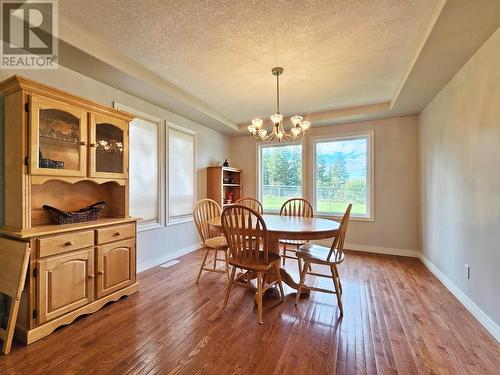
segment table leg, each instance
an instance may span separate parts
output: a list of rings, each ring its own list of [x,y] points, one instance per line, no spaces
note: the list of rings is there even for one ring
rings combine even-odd
[[[280,266],[280,273],[282,281],[290,287],[296,290],[300,289],[299,288],[300,276],[296,279],[299,281],[295,281],[295,278],[284,268]],[[269,237],[269,251],[276,254],[280,255],[279,242],[279,237],[274,236],[270,234]],[[302,289],[302,294],[309,294],[310,290],[309,291],[305,285]],[[274,282],[275,275],[272,280]]]

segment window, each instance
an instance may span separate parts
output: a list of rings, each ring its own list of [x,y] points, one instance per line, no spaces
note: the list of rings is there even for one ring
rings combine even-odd
[[[165,177],[164,170],[165,166],[164,161],[164,120],[114,101],[114,108],[134,114],[136,118],[130,123],[129,152],[129,207],[130,215],[143,218],[137,225],[138,231],[142,231],[160,228],[165,224],[165,205],[164,186]]]
[[[371,219],[373,210],[371,206],[372,202],[372,140],[373,134],[367,134],[335,138],[313,140],[313,183],[314,205],[315,212],[321,215],[342,216],[349,203],[354,204],[350,216],[361,218]]]
[[[302,196],[302,144],[288,144],[286,145],[259,145],[259,152],[260,157],[259,168],[259,195],[265,211],[279,211],[283,203],[290,198]]]
[[[168,196],[169,198],[168,203],[169,223],[182,222],[188,221],[192,219],[192,212],[196,195],[195,191],[196,181],[195,177],[196,169],[195,144],[195,132],[175,126],[169,124],[168,133]]]
[[[153,228],[161,226],[160,217],[160,204],[159,193],[160,189],[159,180],[160,171],[159,160],[159,123],[147,121],[140,118],[136,118],[131,122],[130,129],[130,194],[130,215],[143,218],[139,225],[140,228]]]

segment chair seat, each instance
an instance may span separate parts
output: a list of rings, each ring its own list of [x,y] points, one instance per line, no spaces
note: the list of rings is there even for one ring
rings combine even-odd
[[[330,265],[333,264],[337,264],[341,263],[344,259],[344,253],[341,253],[339,257],[337,255],[337,250],[333,251],[330,261],[327,260],[330,248],[325,247],[309,243],[300,247],[296,254],[298,259],[303,259],[309,261],[313,263]]]
[[[217,237],[209,238],[204,242],[204,246],[208,248],[216,249],[220,249],[222,250],[228,248],[228,245],[225,237],[223,236],[219,236]]]
[[[277,254],[269,252],[268,255],[268,260],[266,261],[264,257],[264,252],[260,250],[258,258],[254,257],[249,254],[248,257],[243,256],[241,259],[236,259],[230,256],[229,264],[236,267],[248,270],[265,271],[269,270],[274,263],[280,261],[281,257]]]
[[[305,244],[308,242],[305,240],[293,240],[281,239],[280,238],[279,243],[283,244],[292,245],[300,246]]]

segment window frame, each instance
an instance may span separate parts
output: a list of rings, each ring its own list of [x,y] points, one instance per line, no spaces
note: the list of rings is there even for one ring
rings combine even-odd
[[[166,186],[165,190],[167,203],[166,213],[167,221],[166,225],[167,227],[194,221],[192,213],[178,216],[171,216],[170,212],[171,206],[169,178],[170,164],[170,149],[169,145],[170,131],[171,129],[175,131],[180,132],[193,137],[193,208],[196,202],[198,194],[197,181],[197,133],[190,129],[176,125],[167,121],[166,124],[165,138],[166,146],[166,171],[165,176],[166,182]]]
[[[367,171],[366,175],[367,191],[367,215],[360,216],[360,215],[351,214],[350,219],[356,221],[375,221],[374,210],[375,212],[374,191],[374,131],[362,131],[364,132],[341,133],[333,135],[316,136],[310,137],[311,159],[311,170],[312,174],[311,183],[311,193],[312,199],[311,203],[313,206],[315,216],[327,218],[339,219],[343,218],[341,213],[330,213],[317,211],[316,206],[316,147],[318,143],[323,143],[347,140],[354,140],[363,138],[367,140]]]
[[[257,143],[256,147],[257,149],[256,156],[257,154],[257,164],[256,162],[257,169],[256,173],[257,187],[257,198],[263,205],[265,214],[279,214],[280,210],[270,210],[265,208],[263,203],[262,188],[262,177],[261,172],[262,152],[264,148],[279,147],[283,147],[295,145],[301,145],[301,172],[302,182],[301,193],[301,197],[304,198],[306,194],[307,176],[307,162],[306,143],[304,139],[298,141],[278,143],[279,142],[267,143]]]
[[[113,107],[120,110],[133,114],[137,118],[156,124],[157,128],[157,218],[149,220],[140,220],[137,224],[137,232],[140,232],[159,229],[163,228],[166,224],[165,187],[163,181],[165,181],[165,166],[166,162],[163,157],[165,153],[164,130],[165,132],[165,120],[120,103],[116,102],[113,102]],[[130,195],[129,197],[129,206],[130,204]]]

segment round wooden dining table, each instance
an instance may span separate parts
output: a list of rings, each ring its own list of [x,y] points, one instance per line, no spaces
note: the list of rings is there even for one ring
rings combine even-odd
[[[340,222],[321,218],[296,217],[265,214],[262,215],[268,231],[268,241],[269,251],[280,255],[279,242],[280,239],[294,240],[314,240],[332,238],[336,236],[340,226]],[[292,288],[298,290],[298,286],[299,280],[294,278],[283,266],[280,270],[282,281]],[[219,216],[209,220],[208,223],[213,229],[222,230],[221,221]]]

